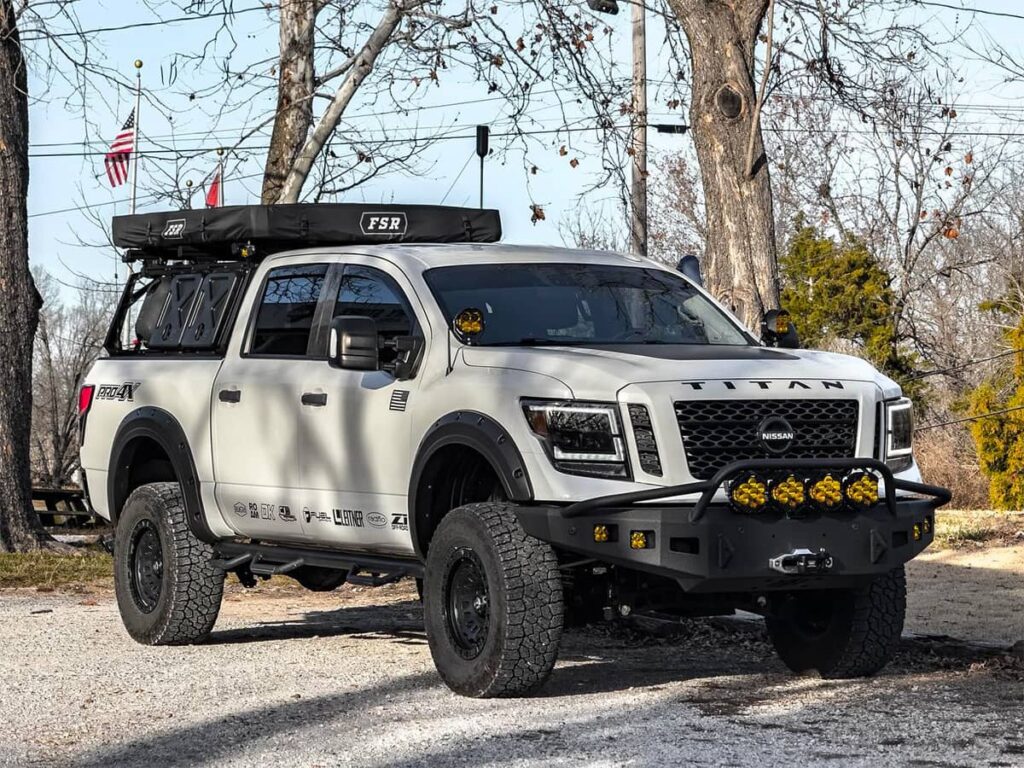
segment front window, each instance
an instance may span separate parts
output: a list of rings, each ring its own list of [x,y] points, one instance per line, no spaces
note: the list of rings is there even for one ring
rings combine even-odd
[[[462,309],[477,308],[484,314],[485,328],[476,343],[486,346],[542,345],[692,344],[709,345],[747,345],[751,342],[741,329],[685,279],[658,269],[578,264],[492,264],[445,267],[428,270],[424,275],[449,323]]]

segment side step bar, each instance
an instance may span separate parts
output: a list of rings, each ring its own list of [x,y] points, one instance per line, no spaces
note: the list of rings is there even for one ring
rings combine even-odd
[[[245,567],[253,574],[263,576],[286,574],[304,566],[343,570],[349,571],[348,582],[365,586],[379,586],[397,581],[404,577],[423,578],[424,569],[422,562],[410,558],[386,557],[361,553],[318,549],[313,549],[235,542],[220,542],[214,546],[213,566],[224,571],[232,571]]]

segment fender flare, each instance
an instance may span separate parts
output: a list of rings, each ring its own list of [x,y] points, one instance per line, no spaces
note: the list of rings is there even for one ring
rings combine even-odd
[[[169,459],[175,475],[180,485],[189,526],[195,536],[206,543],[214,543],[219,540],[208,525],[200,494],[200,489],[196,467],[184,430],[174,416],[162,409],[154,407],[142,407],[128,414],[119,427],[112,445],[107,484],[108,502],[112,521],[115,525],[121,508],[128,496],[128,486],[135,450],[135,441],[141,438],[149,439],[159,445]]]
[[[470,448],[481,454],[495,471],[509,500],[519,502],[531,501],[534,496],[531,482],[522,456],[511,435],[496,421],[481,413],[473,411],[457,411],[448,414],[437,420],[424,435],[414,461],[411,473],[408,500],[410,534],[417,555],[422,558],[426,556],[420,545],[417,526],[418,487],[427,464],[437,451],[451,445],[459,445]]]

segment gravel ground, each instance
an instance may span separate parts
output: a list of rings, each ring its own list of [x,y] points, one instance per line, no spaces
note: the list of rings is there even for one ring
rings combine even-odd
[[[251,592],[230,590],[211,641],[204,646],[156,649],[135,645],[123,631],[112,595],[106,590],[57,595],[10,589],[0,595],[0,765],[153,766],[191,765],[402,766],[672,765],[751,766],[793,765],[1024,766],[1024,664],[1018,659],[969,647],[908,639],[892,666],[872,680],[833,682],[787,674],[766,643],[759,623],[713,620],[689,622],[677,637],[657,639],[605,626],[569,632],[552,679],[536,699],[479,701],[456,697],[443,686],[433,669],[413,588],[402,584],[371,591],[346,587],[326,597],[270,585]],[[912,572],[911,626],[916,632],[929,631],[923,606],[941,604],[949,580],[987,571],[954,563],[924,564]],[[1003,624],[945,623],[936,630],[971,628],[980,641]]]

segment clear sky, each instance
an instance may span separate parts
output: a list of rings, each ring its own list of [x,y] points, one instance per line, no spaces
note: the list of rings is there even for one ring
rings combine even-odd
[[[95,219],[128,212],[127,187],[110,190],[102,166],[102,153],[132,109],[133,94],[128,89],[105,88],[90,100],[90,119],[100,132],[88,130],[80,115],[68,109],[64,86],[46,82],[36,70],[31,81],[31,175],[29,199],[31,260],[68,282],[75,282],[75,271],[99,280],[111,280],[115,266],[109,247],[84,247],[79,241],[99,242],[103,236]],[[545,138],[547,147],[530,150],[530,159],[542,172],[531,180],[524,171],[522,150],[514,149],[502,160],[487,161],[485,205],[501,209],[507,242],[561,244],[560,224],[578,205],[581,194],[600,175],[600,155],[590,138],[575,134]],[[188,74],[175,85],[164,85],[173,55],[193,49],[210,36],[219,19],[99,34],[98,45],[105,62],[132,79],[134,59],[144,59],[143,84],[177,111],[173,127],[145,105],[140,116],[142,151],[152,146],[145,136],[167,138],[174,130],[179,147],[195,147],[197,139],[186,134],[209,129],[209,121],[181,91],[184,79],[194,88],[220,76],[211,63],[209,73]],[[343,200],[440,204],[477,205],[478,169],[473,138],[441,141],[430,148],[420,160],[420,173],[406,176],[386,175],[349,193]],[[505,112],[501,101],[487,99],[486,86],[445,76],[423,106],[482,99],[476,104],[424,110],[411,117],[367,115],[387,107],[352,108],[340,130],[357,121],[379,137],[434,133],[441,125],[446,134],[470,136],[476,123],[489,123],[500,133]],[[933,7],[912,12],[938,29],[957,29],[971,21],[968,36],[978,42],[988,35],[1015,51],[1024,34],[1024,20],[986,16]],[[83,0],[79,4],[82,27],[88,29],[150,20],[154,17],[144,6],[122,0]],[[966,103],[1016,105],[1020,90],[1006,91],[998,73],[964,58]],[[276,56],[277,37],[271,16],[258,12],[243,15],[235,25],[236,37],[245,48],[247,61]],[[224,191],[227,205],[258,202],[260,159],[258,151],[251,160],[229,173]],[[217,126],[218,139],[229,145],[256,117],[269,115],[274,105],[269,99],[252,105],[252,118],[225,116]],[[655,18],[649,22],[649,77],[656,80],[667,77],[660,22]],[[202,205],[201,183],[218,161],[208,138],[211,151],[191,164],[181,176],[195,182],[194,206]],[[629,14],[626,6],[618,17],[610,17],[624,74],[629,68]],[[557,104],[538,101],[530,110],[536,129],[554,129],[563,123]],[[590,191],[585,200],[626,228],[615,205],[615,189]],[[651,134],[652,153],[690,150],[690,136]],[[685,105],[672,113],[651,90],[651,122],[686,122]],[[140,187],[156,185],[173,164],[145,159],[140,167]],[[1024,13],[1021,0],[984,0],[966,5],[985,10]],[[1002,119],[990,109],[967,114],[976,126],[998,127]],[[531,199],[545,206],[546,221],[531,225],[529,205]],[[167,207],[141,195],[139,211]],[[491,145],[498,149],[506,139],[494,138]],[[570,153],[562,157],[558,150],[565,143]],[[574,158],[580,161],[575,170],[568,162]]]

